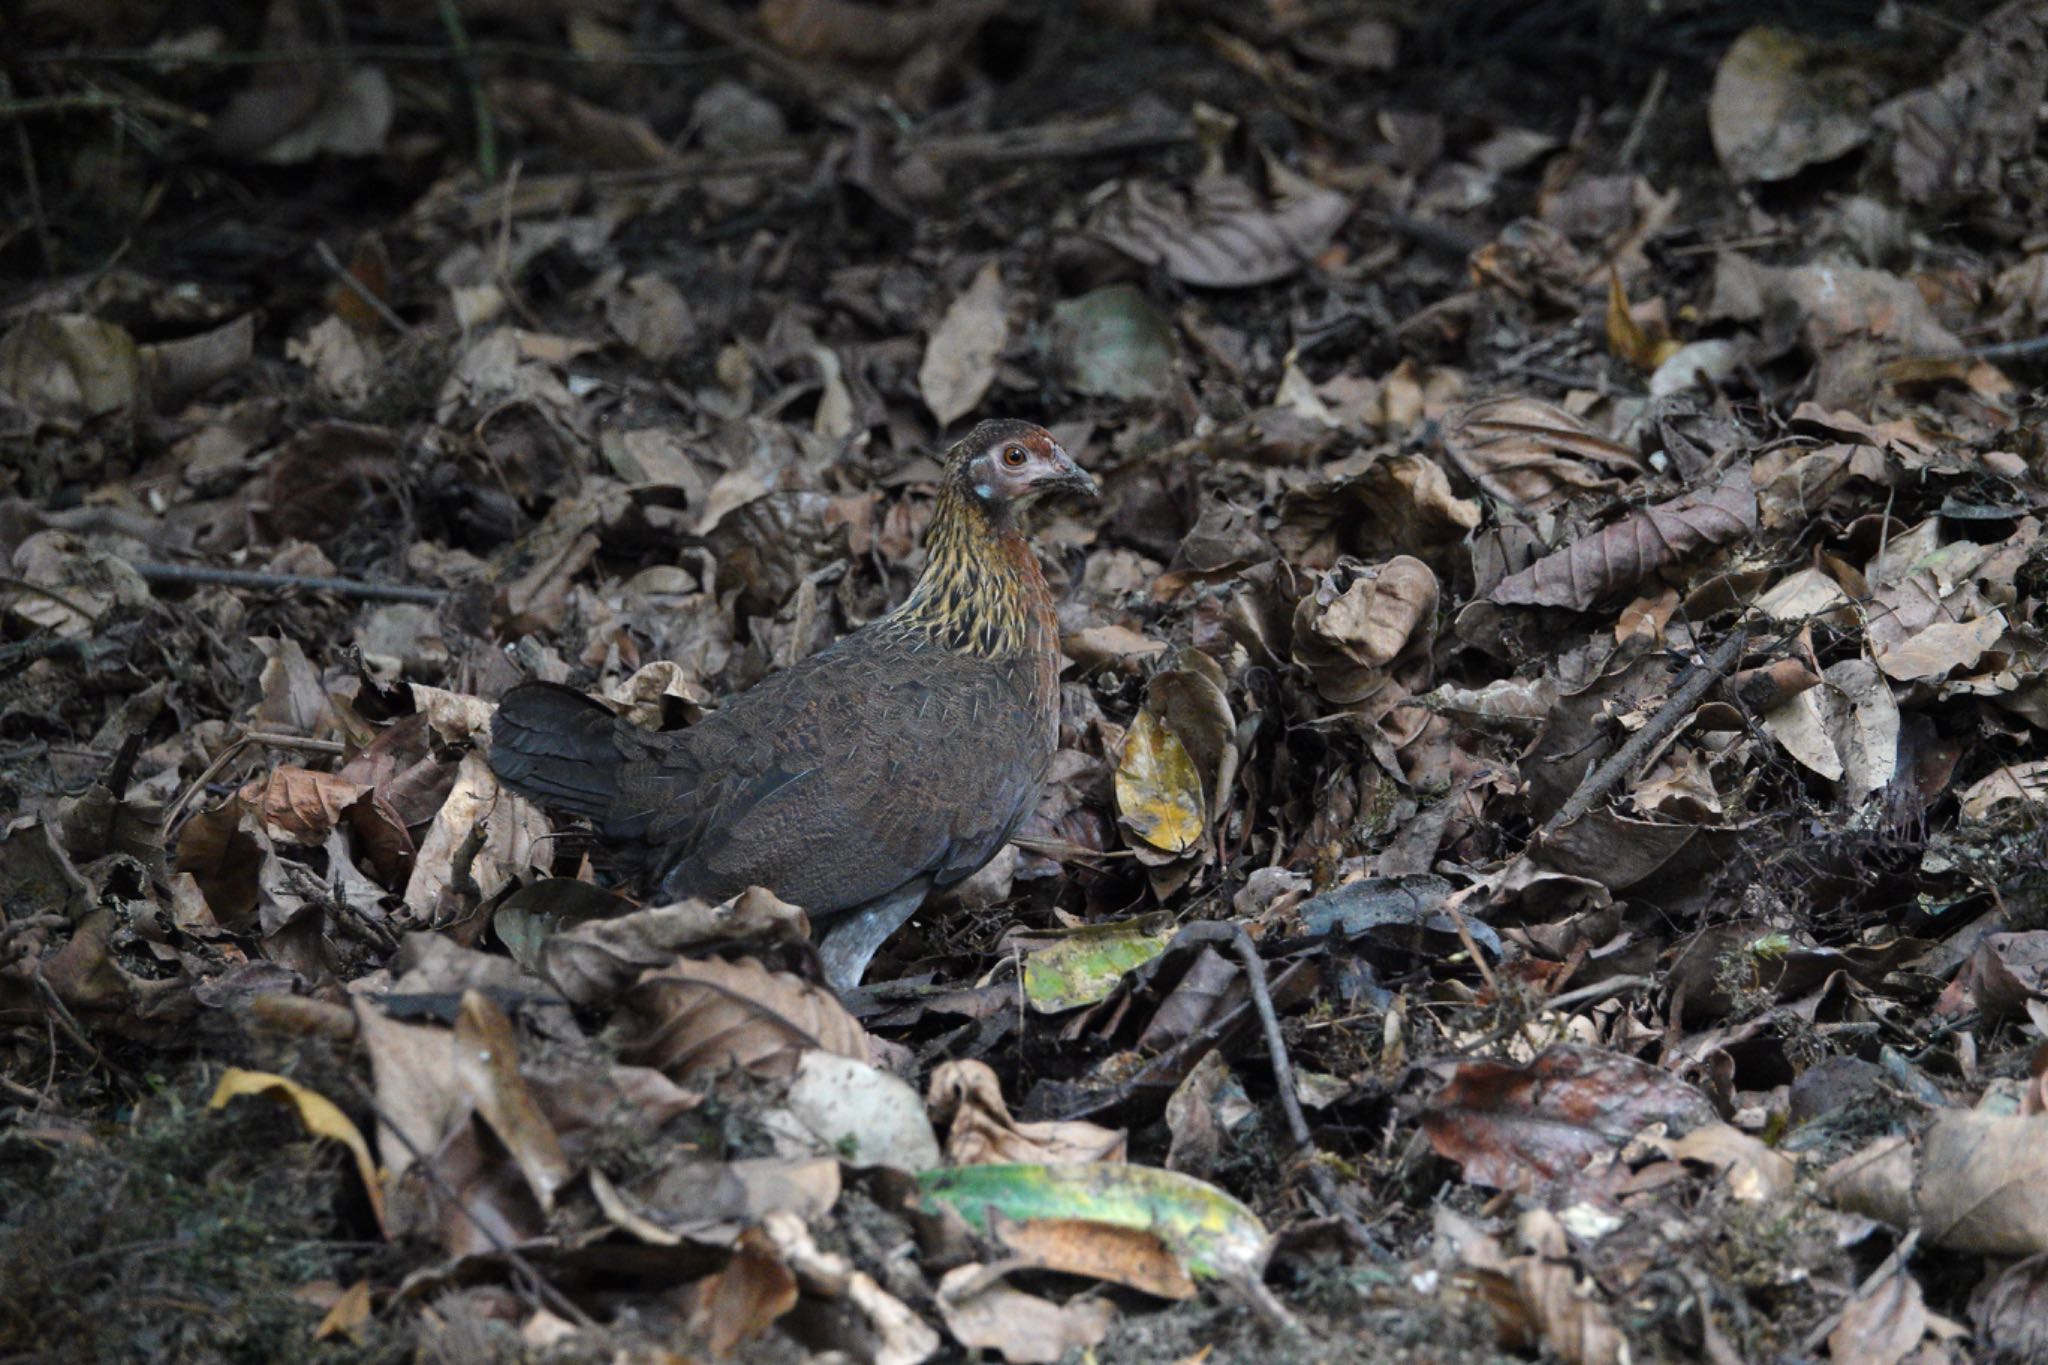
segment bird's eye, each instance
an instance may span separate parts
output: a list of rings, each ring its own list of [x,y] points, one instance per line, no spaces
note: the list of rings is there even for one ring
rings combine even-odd
[[[1021,446],[1013,445],[1006,447],[1002,452],[1001,459],[1005,467],[1011,469],[1018,469],[1023,467],[1027,460],[1027,454]]]

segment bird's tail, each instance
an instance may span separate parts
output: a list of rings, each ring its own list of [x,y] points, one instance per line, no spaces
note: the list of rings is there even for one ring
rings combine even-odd
[[[553,811],[581,815],[602,826],[617,800],[622,755],[614,737],[617,718],[604,705],[572,689],[551,683],[527,682],[504,694],[493,722],[489,763],[496,776],[515,789]]]

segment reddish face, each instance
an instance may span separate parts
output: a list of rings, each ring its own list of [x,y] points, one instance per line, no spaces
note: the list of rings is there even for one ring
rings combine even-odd
[[[1024,422],[1000,421],[982,423],[957,447],[955,456],[966,490],[992,510],[1012,510],[1048,493],[1068,490],[1095,496],[1099,490],[1092,476],[1078,466],[1045,428]]]

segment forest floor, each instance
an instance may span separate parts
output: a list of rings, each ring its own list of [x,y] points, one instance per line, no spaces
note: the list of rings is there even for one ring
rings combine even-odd
[[[1688,1361],[2048,1359],[2048,457],[2039,392],[2048,367],[2048,7],[1141,0],[532,0],[353,5],[27,1],[0,64],[0,1360]],[[646,726],[678,728],[904,599],[948,443],[990,415],[1043,422],[1103,487],[1029,527],[1060,605],[1063,726],[1043,803],[990,868],[916,917],[843,1000],[821,984],[799,909],[757,892],[721,907],[636,903],[589,840],[497,785],[482,756],[494,699],[523,676],[581,686]]]

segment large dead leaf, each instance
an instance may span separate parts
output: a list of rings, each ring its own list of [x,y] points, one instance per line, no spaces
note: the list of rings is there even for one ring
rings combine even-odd
[[[478,1116],[489,1125],[517,1164],[543,1213],[551,1210],[557,1192],[574,1174],[563,1152],[559,1137],[520,1074],[518,1043],[508,1016],[483,993],[473,989],[463,992],[455,1025],[453,1056],[457,1080],[474,1105]]]
[[[1572,542],[1499,582],[1487,596],[1500,604],[1554,606],[1585,610],[1604,600],[1630,591],[1654,574],[1708,550],[1743,540],[1754,533],[1757,523],[1756,497],[1746,468],[1736,470],[1718,484],[1630,514],[1598,532]]]
[[[1423,1126],[1438,1154],[1461,1165],[1468,1181],[1494,1188],[1530,1192],[1552,1182],[1588,1179],[1597,1185],[1612,1177],[1586,1174],[1589,1161],[1615,1150],[1639,1130],[1659,1121],[1685,1131],[1718,1117],[1704,1094],[1664,1070],[1615,1053],[1577,1045],[1558,1045],[1545,1050],[1525,1066],[1494,1062],[1465,1062],[1424,1111]]]
[[[1643,470],[1643,460],[1634,450],[1593,431],[1582,419],[1551,403],[1530,397],[1512,396],[1484,400],[1456,411],[1444,422],[1442,440],[1449,456],[1487,492],[1522,511],[1542,511],[1577,494],[1611,492]]]
[[[1141,182],[1130,183],[1096,214],[1092,231],[1142,263],[1162,266],[1177,280],[1202,287],[1236,288],[1268,283],[1294,274],[1325,247],[1350,211],[1350,197],[1291,175],[1275,174],[1275,201],[1269,207],[1251,186],[1238,178],[1219,175],[1202,177],[1187,196]]]
[[[1162,852],[1179,856],[1200,842],[1206,823],[1201,778],[1184,744],[1167,722],[1149,710],[1140,711],[1128,730],[1114,779],[1119,814],[1126,827],[1147,845]]]
[[[679,960],[666,968],[645,972],[619,999],[620,1016],[626,1027],[620,1055],[635,1064],[652,1066],[679,1083],[700,1072],[739,1068],[764,1076],[792,1075],[805,1049],[820,1048],[864,1062],[875,1060],[870,1038],[830,991],[788,973],[771,973],[756,960],[745,958],[735,962]]]
[[[979,269],[968,289],[952,302],[930,337],[918,374],[919,390],[942,428],[976,409],[989,389],[1007,333],[1007,304],[998,263],[992,260]]]
[[[1755,27],[1741,34],[1721,58],[1706,116],[1716,154],[1731,177],[1739,181],[1775,181],[1787,179],[1809,165],[1831,160],[1861,144],[1869,135],[1869,86],[1851,65],[1818,63],[1816,51],[1799,35],[1778,27]]]
[[[1293,660],[1310,670],[1318,691],[1330,701],[1349,706],[1384,690],[1390,684],[1389,666],[1407,653],[1426,652],[1433,638],[1439,589],[1436,573],[1418,559],[1402,554],[1375,566],[1346,560],[1318,580],[1315,590],[1302,598],[1295,611]]]

